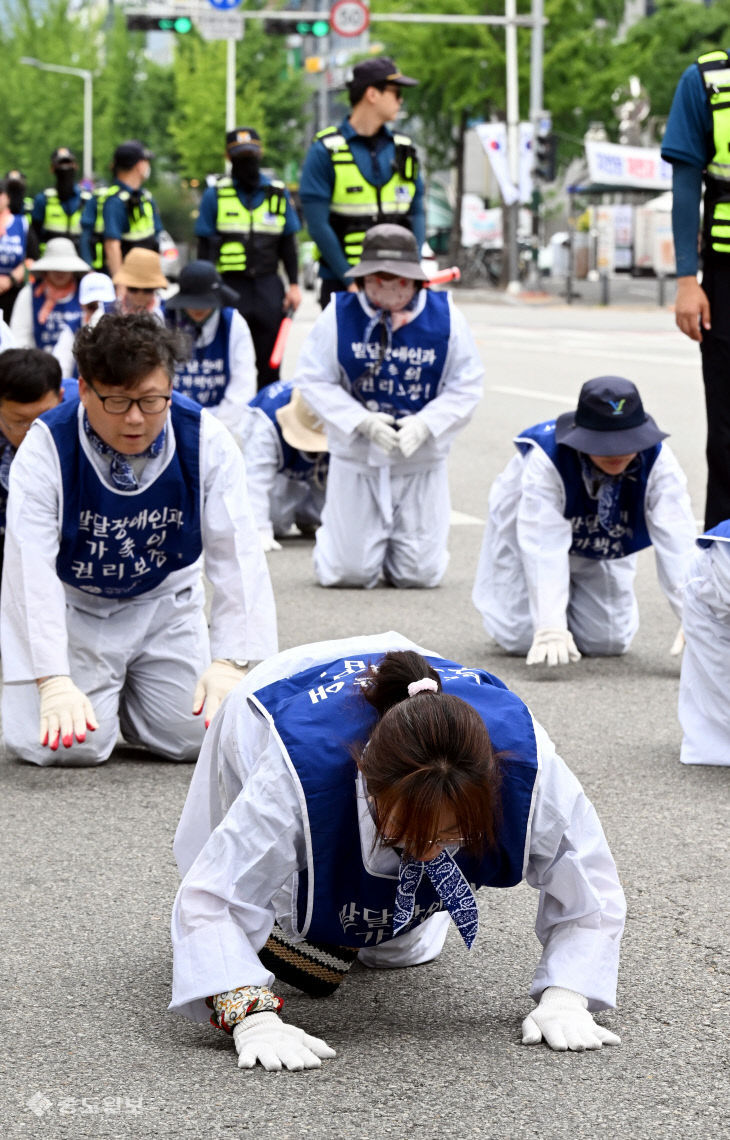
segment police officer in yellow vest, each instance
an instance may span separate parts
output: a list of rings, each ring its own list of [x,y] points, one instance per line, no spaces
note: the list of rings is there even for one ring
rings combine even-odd
[[[675,93],[662,146],[662,157],[673,165],[673,195],[672,218],[676,258],[677,288],[675,312],[677,327],[691,339],[700,342],[708,423],[707,448],[708,479],[704,529],[710,529],[730,516],[730,284],[730,58],[726,50],[714,50],[703,55],[682,74]],[[701,286],[698,282],[698,238],[704,174],[703,270]]]
[[[105,268],[112,277],[119,271],[124,257],[131,249],[139,247],[158,251],[158,236],[163,227],[154,198],[142,185],[150,178],[152,153],[140,142],[134,139],[123,142],[116,148],[112,164],[114,179],[112,186],[100,188],[85,209],[82,218],[83,235],[81,253],[96,269]]]
[[[77,183],[78,164],[72,152],[67,147],[58,147],[53,151],[49,165],[55,179],[55,185],[47,188],[35,196],[31,217],[32,229],[37,239],[40,254],[44,253],[46,241],[58,237],[71,238],[78,253],[80,249],[82,215],[86,205],[93,197],[91,191],[82,189]]]
[[[195,230],[198,240],[197,257],[215,264],[225,283],[239,294],[237,308],[248,324],[254,344],[259,389],[278,379],[279,369],[269,368],[269,359],[284,312],[301,304],[301,291],[298,284],[298,255],[295,235],[301,225],[284,184],[265,175],[261,170],[262,145],[259,133],[252,127],[239,127],[226,133],[226,156],[231,165],[231,175],[220,177],[203,194]],[[280,261],[289,283],[286,290],[278,271]]]
[[[357,63],[347,88],[352,112],[336,127],[328,127],[317,134],[306,157],[300,183],[300,197],[309,233],[320,251],[321,304],[324,309],[332,292],[357,289],[345,276],[349,268],[361,261],[363,235],[371,226],[382,222],[399,223],[413,231],[420,250],[425,240],[425,220],[422,184],[415,147],[408,136],[387,126],[398,117],[402,104],[403,88],[416,86],[418,81],[400,73],[391,58],[381,57]]]

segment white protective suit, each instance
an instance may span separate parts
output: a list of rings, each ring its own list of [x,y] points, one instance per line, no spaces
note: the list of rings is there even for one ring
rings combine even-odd
[[[282,470],[283,462],[282,448],[277,430],[268,415],[261,408],[248,407],[243,425],[243,443],[249,498],[256,523],[260,532],[279,537],[286,535],[295,522],[301,522],[304,526],[314,528],[319,526],[325,498],[327,454],[323,455],[324,463],[313,465],[311,480],[299,480],[291,478]]]
[[[257,391],[257,376],[253,343],[248,325],[239,311],[234,309],[230,326],[229,347],[229,371],[228,382],[221,402],[214,406],[205,404],[206,409],[231,430],[240,442],[241,429],[248,403]],[[217,308],[205,321],[195,343],[197,348],[203,349],[212,343],[216,335],[221,316]],[[180,385],[174,376],[173,386],[191,399],[196,399],[195,394]]]
[[[582,653],[613,656],[627,651],[640,622],[634,588],[637,554],[615,559],[588,558],[569,553],[572,541],[571,520],[564,517],[565,487],[557,469],[541,447],[534,445],[525,457],[516,454],[489,490],[489,513],[472,595],[488,633],[508,652],[526,654],[538,629],[569,629]],[[659,583],[677,617],[681,620],[682,604],[681,591],[688,574],[696,532],[685,476],[669,446],[664,442],[649,474],[645,496],[645,519],[655,554]]]
[[[686,642],[682,663],[679,693],[678,714],[683,733],[680,756],[681,763],[730,766],[730,703],[728,699],[728,677],[730,673],[730,543],[728,539],[706,534],[700,541],[708,546],[696,554],[684,594],[683,623]]]
[[[213,588],[209,636],[206,626],[200,560],[168,575],[156,588],[125,600],[91,594],[64,584],[56,574],[62,512],[60,463],[48,426],[37,419],[19,449],[11,468],[0,619],[4,682],[2,700],[3,730],[7,754],[38,764],[97,764],[109,758],[120,728],[128,743],[142,745],[169,759],[194,761],[204,734],[203,718],[191,714],[196,681],[213,657],[258,660],[277,652],[275,607],[269,574],[247,498],[244,464],[238,448],[226,429],[204,411],[200,418],[201,525],[205,572]],[[100,728],[56,753],[38,744],[39,702],[35,678],[67,674],[92,701]],[[168,465],[176,447],[170,417],[163,449],[158,456],[132,461],[141,489],[129,492],[130,514],[144,506],[142,495]],[[79,405],[79,437],[85,453],[108,486],[110,460],[92,449],[82,428],[83,407]],[[103,547],[103,518],[89,538],[89,546]],[[102,551],[90,549],[90,559]]]
[[[369,410],[350,394],[348,378],[338,359],[336,310],[334,297],[316,322],[301,351],[294,381],[308,404],[326,424],[330,453],[326,502],[314,552],[314,570],[320,585],[375,587],[382,572],[397,587],[435,587],[444,575],[448,561],[447,545],[450,515],[447,458],[453,439],[468,423],[482,393],[483,366],[464,316],[450,304],[451,325],[448,349],[436,397],[417,414],[431,431],[425,443],[407,460],[398,449],[388,453],[355,430]],[[429,291],[423,288],[418,295],[416,316],[429,301]],[[357,294],[366,313],[374,315],[363,292]]]
[[[242,985],[273,985],[273,976],[260,962],[256,952],[264,945],[276,921],[296,941],[292,928],[292,887],[298,871],[306,866],[305,836],[298,793],[275,734],[247,703],[247,695],[275,680],[334,659],[403,648],[428,653],[399,634],[391,633],[317,643],[289,650],[253,669],[226,701],[207,734],[175,838],[175,856],[184,879],[175,902],[172,923],[174,958],[172,1008],[193,1020],[208,1021],[205,997]],[[525,880],[541,892],[535,931],[544,948],[530,990],[536,998],[548,986],[567,987],[588,997],[591,1011],[615,1005],[619,947],[626,908],[616,869],[594,809],[542,728],[535,722],[540,768],[537,776],[525,860]],[[358,960],[371,967],[400,967],[430,961],[441,952],[451,919],[440,911],[406,934],[359,952]],[[362,782],[358,781],[359,817],[363,853],[370,852],[370,869],[388,875],[397,875],[399,854],[374,842],[374,828]]]

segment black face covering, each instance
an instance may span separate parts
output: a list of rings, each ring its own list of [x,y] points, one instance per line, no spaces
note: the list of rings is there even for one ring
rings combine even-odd
[[[243,155],[232,159],[232,173],[233,177],[242,187],[245,191],[253,191],[259,185],[260,163],[260,157],[257,155]]]
[[[26,187],[25,180],[9,178],[7,180],[7,191],[9,199],[9,208],[13,214],[22,214],[24,211],[24,198]]]
[[[76,170],[72,167],[58,167],[55,172],[58,193],[61,200],[66,200],[73,196]]]

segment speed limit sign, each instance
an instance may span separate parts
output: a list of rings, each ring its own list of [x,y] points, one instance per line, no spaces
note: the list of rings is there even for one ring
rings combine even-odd
[[[360,35],[367,29],[369,22],[369,8],[360,0],[337,0],[330,12],[330,25],[333,31],[342,37],[354,37]]]

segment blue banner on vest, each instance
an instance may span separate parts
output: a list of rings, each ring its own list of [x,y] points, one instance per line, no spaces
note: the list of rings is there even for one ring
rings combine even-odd
[[[175,389],[204,407],[216,407],[221,403],[230,380],[230,336],[231,324],[235,310],[231,308],[222,308],[215,335],[210,344],[201,347],[192,345],[190,359],[177,363],[173,380]]]
[[[47,351],[52,351],[59,337],[63,324],[67,324],[73,333],[77,332],[81,322],[81,310],[78,298],[78,290],[68,299],[57,302],[42,324],[39,317],[41,308],[45,302],[45,297],[41,291],[38,295],[34,286],[32,301],[34,335],[36,346]]]
[[[355,294],[335,293],[338,346],[338,359],[348,378],[352,395],[371,411],[380,411],[400,417],[418,412],[437,395],[448,348],[450,332],[450,314],[448,293],[428,293],[422,311],[410,322],[393,332],[391,343],[381,343],[384,326],[377,322],[367,335],[372,322]]]
[[[391,940],[397,876],[372,875],[365,865],[358,822],[357,773],[352,747],[366,743],[377,716],[360,692],[367,667],[382,659],[382,654],[366,654],[359,658],[341,659],[273,683],[255,693],[251,699],[273,724],[301,790],[308,855],[308,868],[299,875],[295,911],[300,934],[312,939],[356,948]],[[441,676],[443,690],[467,701],[482,717],[496,750],[504,754],[501,791],[502,817],[496,848],[480,859],[458,850],[454,858],[474,890],[482,886],[507,887],[515,885],[522,880],[528,829],[538,764],[532,717],[523,702],[497,678],[482,670],[470,670],[441,658],[427,658]],[[419,924],[444,906],[425,874],[416,892],[413,925]]]
[[[27,228],[27,223],[24,215],[13,215],[13,219],[0,237],[0,273],[7,274],[23,262],[25,255]]]
[[[66,402],[44,416],[59,455],[63,490],[63,519],[56,573],[63,582],[87,593],[113,598],[131,597],[153,590],[171,573],[195,562],[202,552],[201,515],[201,492],[199,468],[200,407],[174,393],[171,408],[171,422],[177,447],[163,471],[149,487],[131,492],[119,492],[104,484],[84,450],[80,439],[77,401]]]
[[[323,489],[326,485],[329,457],[329,453],[319,453],[316,459],[311,459],[310,453],[302,452],[286,442],[275,412],[289,404],[294,386],[291,381],[276,381],[265,386],[249,403],[250,407],[260,409],[268,418],[276,430],[280,453],[280,461],[278,472],[287,478],[299,482],[306,482]]]
[[[570,553],[585,558],[608,560],[626,557],[651,545],[644,509],[647,482],[652,468],[661,449],[661,442],[638,453],[636,463],[620,478],[621,484],[609,525],[599,518],[598,501],[589,492],[584,480],[579,451],[555,441],[555,419],[528,428],[513,440],[521,454],[526,455],[533,445],[538,445],[554,464],[564,485],[566,498],[563,516],[571,521],[573,535]]]

